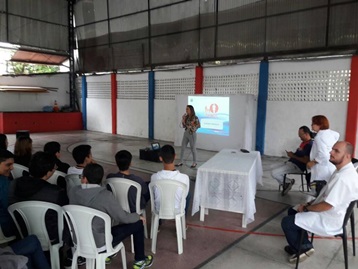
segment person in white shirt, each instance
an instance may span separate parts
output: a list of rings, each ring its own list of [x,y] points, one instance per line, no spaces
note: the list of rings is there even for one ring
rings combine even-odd
[[[295,263],[298,255],[296,254],[299,248],[301,233],[303,229],[322,236],[330,236],[338,234],[342,232],[342,225],[347,208],[351,202],[358,199],[358,175],[351,161],[353,150],[353,146],[348,142],[344,141],[340,141],[334,144],[330,153],[330,162],[335,165],[336,169],[326,184],[317,198],[309,203],[298,205],[294,208],[290,208],[287,216],[282,219],[281,225],[289,245],[284,248],[286,252],[292,255],[289,260],[291,263]],[[307,231],[304,238],[299,257],[300,261],[305,259],[309,256],[314,253],[313,244],[309,241]]]
[[[312,117],[312,122],[311,126],[313,131],[317,133],[314,139],[311,150],[310,155],[310,161],[306,164],[307,168],[311,173],[311,182],[315,185],[316,189],[316,196],[318,196],[320,192],[323,187],[327,182],[335,169],[334,165],[329,161],[330,156],[330,152],[334,144],[338,141],[339,137],[339,133],[329,129],[330,125],[328,119],[323,115],[317,115]]]
[[[159,158],[163,164],[163,170],[156,173],[151,176],[151,182],[154,182],[162,180],[174,180],[183,183],[188,186],[188,190],[190,188],[190,184],[189,177],[185,174],[180,173],[179,171],[175,169],[175,165],[174,162],[176,154],[175,153],[175,149],[170,145],[164,145],[160,151]],[[176,194],[176,203],[175,207],[180,209],[180,202],[182,195],[182,190],[178,190]],[[156,208],[159,208],[160,198],[157,192],[154,189],[154,203]],[[188,209],[191,196],[189,192],[186,198],[186,209],[185,207],[186,214]]]

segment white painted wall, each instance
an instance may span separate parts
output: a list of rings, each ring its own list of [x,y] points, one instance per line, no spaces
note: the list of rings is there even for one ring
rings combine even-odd
[[[175,133],[177,126],[180,122],[177,121],[176,110],[176,104],[175,100],[155,100],[154,107],[154,138],[158,140],[171,141],[173,142],[175,138]]]
[[[330,129],[334,130],[340,133],[340,140],[344,140],[345,136],[345,124],[347,109],[347,102],[280,102],[268,102],[267,107],[267,113],[265,137],[265,147],[264,154],[271,156],[286,156],[285,150],[291,151],[295,151],[301,142],[298,136],[298,128],[303,125],[305,125],[311,128],[311,118],[315,115],[324,115],[329,119],[330,125]]]
[[[111,104],[111,98],[110,75],[104,75],[100,76],[90,76],[86,78],[87,80],[87,130],[103,132],[108,133],[112,133],[112,127]]]
[[[330,101],[331,102],[322,101],[268,101],[267,106],[267,112],[265,136],[265,145],[264,154],[274,156],[286,156],[285,150],[295,150],[298,146],[300,142],[297,133],[299,126],[306,125],[311,129],[311,118],[315,115],[325,115],[329,120],[331,129],[340,132],[340,140],[345,140],[345,133],[347,109],[348,102]],[[269,65],[269,75],[279,73],[312,72],[319,77],[321,71],[350,70],[351,58],[341,58],[339,59],[332,59],[326,60],[278,62],[271,62]],[[311,88],[307,88],[308,95],[310,94]],[[269,92],[275,90],[269,87]],[[281,87],[288,85],[283,83]],[[320,83],[319,78],[316,83]]]
[[[70,104],[69,95],[69,74],[53,74],[51,75],[16,76],[0,76],[0,85],[27,86],[39,86],[56,88],[48,93],[18,93],[0,92],[0,111],[6,112],[15,111],[42,111],[43,106],[53,106],[55,99],[59,106],[68,105]]]
[[[265,136],[265,145],[264,154],[272,156],[285,156],[285,150],[295,150],[300,142],[297,134],[298,128],[302,125],[310,126],[312,116],[319,114],[327,115],[332,129],[338,131],[342,141],[345,137],[345,130],[347,107],[347,101],[294,101],[268,101]],[[176,102],[169,95],[178,94],[193,94],[194,90],[187,81],[193,78],[195,69],[166,72],[155,72],[155,80],[164,80],[166,84],[170,79],[183,78],[185,86],[168,83],[166,90],[169,97],[165,96],[163,88],[160,89],[161,98],[155,99],[154,108],[154,139],[175,142],[175,131],[178,124]],[[146,99],[136,96],[132,98],[124,99],[117,99],[117,134],[148,138],[148,103]],[[282,72],[317,72],[329,70],[350,70],[350,57],[337,59],[308,61],[270,62],[269,67],[270,79],[271,83],[275,78],[271,75]],[[217,88],[214,84],[218,80],[218,94],[227,94],[227,90],[231,92],[235,87],[228,76],[243,75],[251,88],[247,93],[255,94],[252,79],[258,71],[258,63],[244,65],[209,68],[204,68],[204,76],[218,76],[207,88]],[[111,120],[110,99],[97,98],[87,101],[88,109],[88,129],[102,132],[111,133]],[[147,73],[132,75],[117,75],[117,81],[122,80],[132,81],[134,83],[141,82],[140,94],[147,93],[143,88],[143,83],[149,78]],[[106,76],[96,76],[88,77],[87,81],[104,83],[110,81],[110,75]],[[245,83],[240,81],[240,77],[238,86],[240,91],[246,90]],[[279,85],[274,86],[284,88],[285,84]],[[269,92],[275,90],[269,87]],[[220,79],[225,81],[220,84]],[[356,148],[356,157],[358,152]]]
[[[126,99],[118,100],[117,98],[117,133],[123,135],[133,136],[138,137],[148,138],[148,100],[130,100]]]

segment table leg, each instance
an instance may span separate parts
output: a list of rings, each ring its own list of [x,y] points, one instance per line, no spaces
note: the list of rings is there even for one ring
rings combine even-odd
[[[205,207],[200,206],[200,221],[204,221],[205,215],[205,214],[207,211],[207,209],[203,208]]]
[[[242,227],[245,228],[247,227],[247,221],[246,216],[244,213],[242,216]]]

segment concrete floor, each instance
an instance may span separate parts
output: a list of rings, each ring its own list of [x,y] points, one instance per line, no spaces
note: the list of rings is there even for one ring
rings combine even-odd
[[[269,218],[252,231],[243,231],[244,235],[226,248],[215,253],[195,267],[208,269],[215,268],[239,268],[246,269],[266,267],[264,269],[295,268],[292,264],[288,263],[288,258],[283,249],[286,243],[280,224],[282,218],[286,213],[285,209]],[[74,146],[85,143],[92,145],[92,152],[95,160],[104,166],[106,174],[116,171],[114,156],[118,150],[123,149],[130,151],[133,155],[132,171],[139,174],[148,180],[151,174],[162,169],[162,164],[139,160],[139,149],[149,146],[151,142],[147,139],[85,131],[76,131],[74,132],[48,133],[32,134],[34,152],[41,150],[46,142],[54,140],[60,142],[62,146],[62,160],[72,165],[74,164],[71,153]],[[262,156],[262,161],[264,173],[263,185],[257,187],[256,198],[262,198],[262,201],[270,201],[285,205],[285,207],[309,200],[313,197],[299,190],[300,180],[296,177],[296,183],[288,195],[282,197],[278,191],[278,184],[270,175],[271,166],[278,162],[283,162],[285,158]],[[314,244],[315,248],[315,254],[304,262],[300,264],[300,268],[321,269],[327,268],[331,269],[344,268],[344,259],[341,238],[315,238]],[[158,262],[160,258],[157,251],[153,268],[192,268],[179,259],[187,256],[179,255],[175,253],[167,254],[171,255],[170,260],[176,261],[179,265]],[[196,169],[191,169],[191,155],[187,149],[187,160],[180,171],[189,175],[194,186]],[[217,152],[198,150],[198,167]],[[358,258],[352,256],[352,246],[350,241],[348,245],[349,268],[358,268]],[[9,143],[9,150],[13,150],[16,135],[8,135]],[[121,268],[120,258],[116,258],[116,262],[106,268]],[[192,259],[201,252],[200,247],[188,253]],[[219,212],[216,217],[225,222],[226,212]],[[258,212],[264,210],[265,203],[256,202]],[[191,219],[192,227],[188,227],[199,233],[201,232],[195,229],[195,220]],[[128,253],[127,258],[128,268],[131,268],[131,259]],[[189,249],[190,241],[184,247],[184,254]],[[150,242],[146,242],[146,249],[150,251]],[[173,143],[163,141],[159,141],[161,145]],[[176,147],[176,151],[180,153],[180,148]],[[199,219],[198,213],[193,218]],[[172,235],[170,241],[175,241]],[[129,253],[129,248],[125,247]]]

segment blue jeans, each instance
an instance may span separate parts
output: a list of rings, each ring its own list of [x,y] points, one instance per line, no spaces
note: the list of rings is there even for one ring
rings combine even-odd
[[[303,229],[295,224],[295,214],[298,212],[291,208],[288,211],[288,215],[282,219],[281,224],[281,226],[284,232],[287,241],[290,247],[296,251],[298,251],[301,237],[301,233]],[[305,230],[304,233],[303,242],[301,248],[301,250],[306,250],[314,247],[310,241],[309,241],[307,232]]]
[[[35,235],[31,235],[21,240],[14,243],[10,246],[16,255],[22,255],[27,257],[28,261],[27,265],[28,269],[36,268],[41,269],[51,269],[51,268],[45,256],[40,243],[38,239]]]
[[[138,261],[145,260],[146,257],[144,253],[144,230],[143,223],[141,220],[137,221],[138,222],[127,224],[123,224],[115,226],[112,227],[111,231],[113,238],[113,239],[112,243],[113,247],[117,245],[126,238],[133,234],[134,248],[135,256],[135,260]]]

